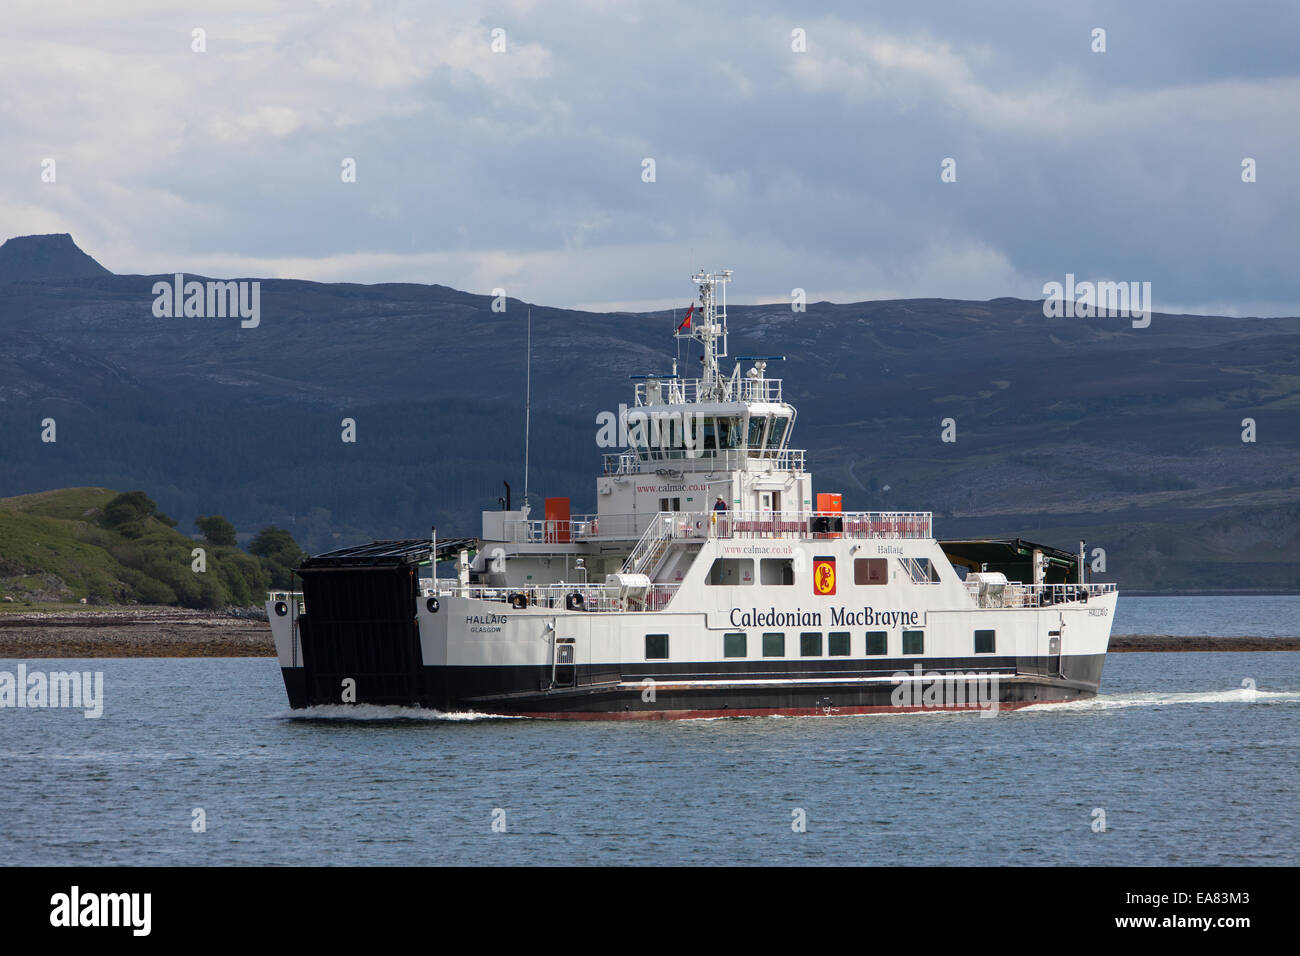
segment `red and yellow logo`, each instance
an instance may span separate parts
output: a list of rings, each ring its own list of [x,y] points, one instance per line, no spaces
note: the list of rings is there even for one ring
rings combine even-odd
[[[835,558],[816,558],[814,562],[813,577],[814,593],[818,595],[835,595],[836,589]]]

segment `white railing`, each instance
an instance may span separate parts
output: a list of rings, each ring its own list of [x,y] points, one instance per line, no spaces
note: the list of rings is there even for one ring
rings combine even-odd
[[[652,519],[623,566],[624,573],[648,573],[651,569],[643,566],[660,550],[660,543],[668,539],[694,539],[715,538],[734,539],[788,537],[807,539],[924,539],[932,537],[932,514],[928,512],[813,512],[795,513],[709,511],[705,512],[660,512]],[[909,571],[914,580],[929,582],[934,577],[919,565]]]
[[[985,582],[967,581],[964,586],[980,608],[1037,608],[1072,603],[1083,603],[1092,598],[1117,591],[1117,585],[1113,583],[1071,584],[1050,584],[1036,585],[1011,582],[1004,585]]]
[[[780,470],[801,471],[805,470],[806,453],[805,449],[758,449],[728,448],[719,450],[711,449],[684,450],[678,449],[650,449],[641,455],[631,450],[605,454],[603,460],[605,475],[643,474],[665,469],[682,471],[751,470],[759,466]]]
[[[456,582],[439,580],[437,588],[425,587],[421,589],[421,596],[458,597],[515,605],[524,608],[568,609],[589,612],[656,611],[665,609],[680,588],[679,584],[655,584],[640,593],[627,593],[614,585],[571,583],[559,583],[546,585],[510,587],[460,586]],[[575,595],[581,598],[580,602],[573,599]]]
[[[782,402],[782,379],[741,377],[737,379],[719,378],[714,380],[715,393],[711,394],[706,386],[704,379],[681,379],[667,378],[636,383],[635,389],[635,405],[639,407],[652,407],[658,405],[677,405],[700,402],[719,401],[739,401],[777,403]]]
[[[419,598],[456,596],[508,604],[513,600],[527,607],[541,607],[549,609],[569,609],[596,612],[635,611],[657,611],[665,608],[679,589],[680,584],[654,584],[643,592],[626,595],[615,585],[576,583],[557,583],[548,585],[509,587],[461,586],[454,580],[440,579],[436,583],[423,578],[418,588]],[[272,601],[298,602],[299,616],[306,613],[302,592],[270,591],[267,598]],[[581,596],[581,602],[573,602],[571,595]]]
[[[508,521],[504,523],[505,540],[514,543],[561,543],[597,539],[632,540],[638,536],[638,516],[630,514],[607,515],[581,514],[562,520],[534,519]]]
[[[837,538],[927,538],[932,537],[932,514],[928,512],[813,512],[791,513],[725,511],[679,514],[676,537],[760,538],[766,537]]]
[[[663,544],[674,535],[675,512],[658,512],[651,521],[624,563],[621,571],[633,574],[646,573],[650,570],[643,567],[661,553]]]

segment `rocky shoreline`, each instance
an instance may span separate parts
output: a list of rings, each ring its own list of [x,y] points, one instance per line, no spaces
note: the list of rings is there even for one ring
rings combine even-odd
[[[0,614],[0,658],[227,657],[274,657],[274,646],[264,614],[259,608],[224,612],[151,607],[147,608],[95,608],[71,611],[17,611]],[[1110,644],[1111,652],[1300,651],[1300,635],[1274,638],[1149,635],[1113,635]]]
[[[97,608],[74,611],[28,611],[0,614],[0,658],[213,657],[272,657],[276,653],[264,612],[258,609],[229,612],[199,611],[185,609],[148,607],[142,608]]]

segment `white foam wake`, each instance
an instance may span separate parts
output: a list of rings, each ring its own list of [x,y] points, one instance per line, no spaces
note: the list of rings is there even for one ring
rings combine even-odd
[[[1103,694],[1092,698],[1066,702],[1033,704],[1023,708],[1022,712],[1047,713],[1065,710],[1099,710],[1191,704],[1251,704],[1300,703],[1300,692],[1251,690],[1245,687],[1222,691],[1192,692],[1137,692],[1117,694]]]
[[[467,722],[471,721],[524,719],[513,715],[501,715],[465,712],[447,712],[411,706],[360,704],[332,704],[313,706],[279,713],[278,717],[297,720],[383,721]]]

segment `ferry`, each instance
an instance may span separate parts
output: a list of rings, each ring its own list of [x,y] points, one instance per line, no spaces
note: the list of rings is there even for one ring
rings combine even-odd
[[[698,352],[699,377],[672,372],[634,376],[633,402],[608,417],[607,453],[595,487],[595,513],[572,513],[568,497],[546,497],[539,515],[527,499],[516,509],[508,486],[497,508],[483,512],[479,536],[378,541],[308,557],[296,571],[302,588],[269,593],[267,611],[291,708],[359,704],[413,706],[447,712],[572,719],[658,719],[788,715],[832,715],[978,709],[984,712],[1091,697],[1098,691],[1118,594],[1114,584],[1087,582],[1084,542],[1073,552],[1019,539],[939,540],[929,512],[843,511],[840,493],[815,491],[803,450],[790,447],[797,412],[767,368],[781,356],[728,356],[726,289],[731,271],[694,274],[699,296],[674,334],[679,344]],[[455,574],[438,576],[440,562]]]

